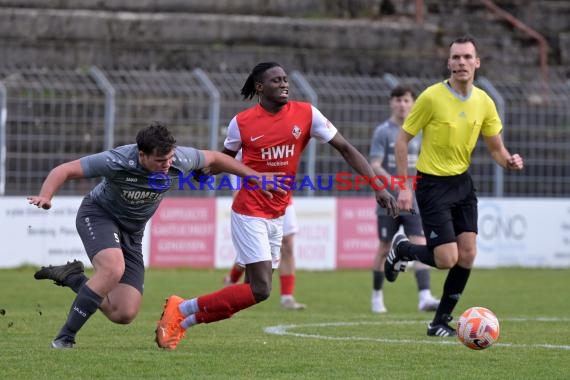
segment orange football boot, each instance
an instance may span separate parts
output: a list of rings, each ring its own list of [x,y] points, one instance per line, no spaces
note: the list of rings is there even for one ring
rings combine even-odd
[[[161,348],[169,350],[174,350],[180,341],[185,335],[186,331],[180,324],[185,318],[179,309],[179,305],[184,301],[184,299],[175,295],[173,295],[166,299],[166,300],[161,318],[158,322],[155,332],[156,335],[155,340],[158,346]]]

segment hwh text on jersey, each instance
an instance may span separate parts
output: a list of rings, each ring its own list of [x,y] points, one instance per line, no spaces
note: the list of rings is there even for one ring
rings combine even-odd
[[[286,158],[294,156],[295,143],[291,145],[283,145],[275,146],[267,148],[262,148],[261,153],[262,159],[267,160],[272,160]]]

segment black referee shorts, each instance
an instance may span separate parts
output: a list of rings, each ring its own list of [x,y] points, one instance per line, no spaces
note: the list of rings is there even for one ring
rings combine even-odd
[[[477,221],[478,217],[477,208],[478,201],[472,179],[468,172],[454,176],[438,176],[417,172],[421,177],[417,181],[416,197],[428,247],[435,247],[439,245],[456,241],[456,236],[463,232],[477,232]]]

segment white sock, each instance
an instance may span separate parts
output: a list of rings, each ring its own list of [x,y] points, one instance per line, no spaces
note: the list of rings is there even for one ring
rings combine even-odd
[[[187,316],[195,313],[199,311],[198,305],[197,298],[192,298],[192,299],[184,301],[179,305],[179,309],[184,316]]]
[[[431,293],[430,289],[422,289],[424,290],[420,290],[418,294],[420,300],[424,300],[433,298],[432,294]]]
[[[197,324],[195,314],[192,314],[182,321],[180,325],[185,329],[187,329],[192,326],[196,324]]]
[[[384,303],[383,302],[383,290],[373,290],[372,295],[372,299],[376,302]]]

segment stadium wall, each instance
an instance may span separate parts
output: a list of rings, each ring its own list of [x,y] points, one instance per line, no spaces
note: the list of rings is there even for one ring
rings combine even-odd
[[[276,60],[287,67],[310,71],[322,70],[351,73],[362,72],[371,74],[387,71],[395,72],[405,70],[410,73],[429,75],[436,66],[444,70],[444,63],[437,53],[436,39],[437,28],[431,24],[417,25],[411,19],[380,21],[365,19],[312,19],[255,15],[171,12],[126,12],[106,10],[72,9],[29,9],[0,7],[0,53],[4,59],[1,65],[22,67],[33,66],[68,68],[87,67],[94,65],[106,68],[157,68],[178,69],[198,67],[248,71],[254,62]]]
[[[478,255],[474,266],[482,268],[508,267],[512,266],[561,268],[570,266],[570,199],[528,198],[481,198],[479,204],[479,222]],[[229,230],[231,197],[211,197],[207,198],[166,198],[147,227],[143,244],[145,264],[150,267],[172,268],[176,267],[229,268],[233,262],[234,254]],[[373,198],[357,198],[327,197],[311,198],[297,197],[295,201],[300,230],[296,240],[297,268],[309,270],[333,270],[339,268],[369,268],[377,248],[376,223]],[[0,222],[0,235],[4,243],[0,260],[0,268],[10,268],[26,265],[42,265],[63,263],[75,259],[87,260],[75,227],[75,216],[82,197],[57,197],[53,208],[47,212],[28,205],[23,197],[2,197],[0,201],[0,212],[3,216]]]
[[[73,69],[95,65],[108,69],[143,68],[180,69],[194,67],[239,70],[248,70],[252,63],[262,60],[277,60],[288,67],[304,71],[323,71],[350,74],[376,74],[388,71],[408,75],[435,76],[446,72],[445,61],[448,42],[460,35],[469,33],[478,39],[484,63],[479,73],[494,79],[537,80],[540,55],[536,41],[489,12],[481,2],[448,0],[424,0],[423,22],[415,22],[417,2],[412,0],[232,0],[193,1],[175,0],[63,0],[53,1],[31,0],[0,0],[0,53],[3,58],[2,66],[31,66]],[[570,5],[568,1],[503,0],[496,3],[542,34],[549,41],[548,58],[551,78],[558,76],[567,77],[570,47],[568,36]]]

